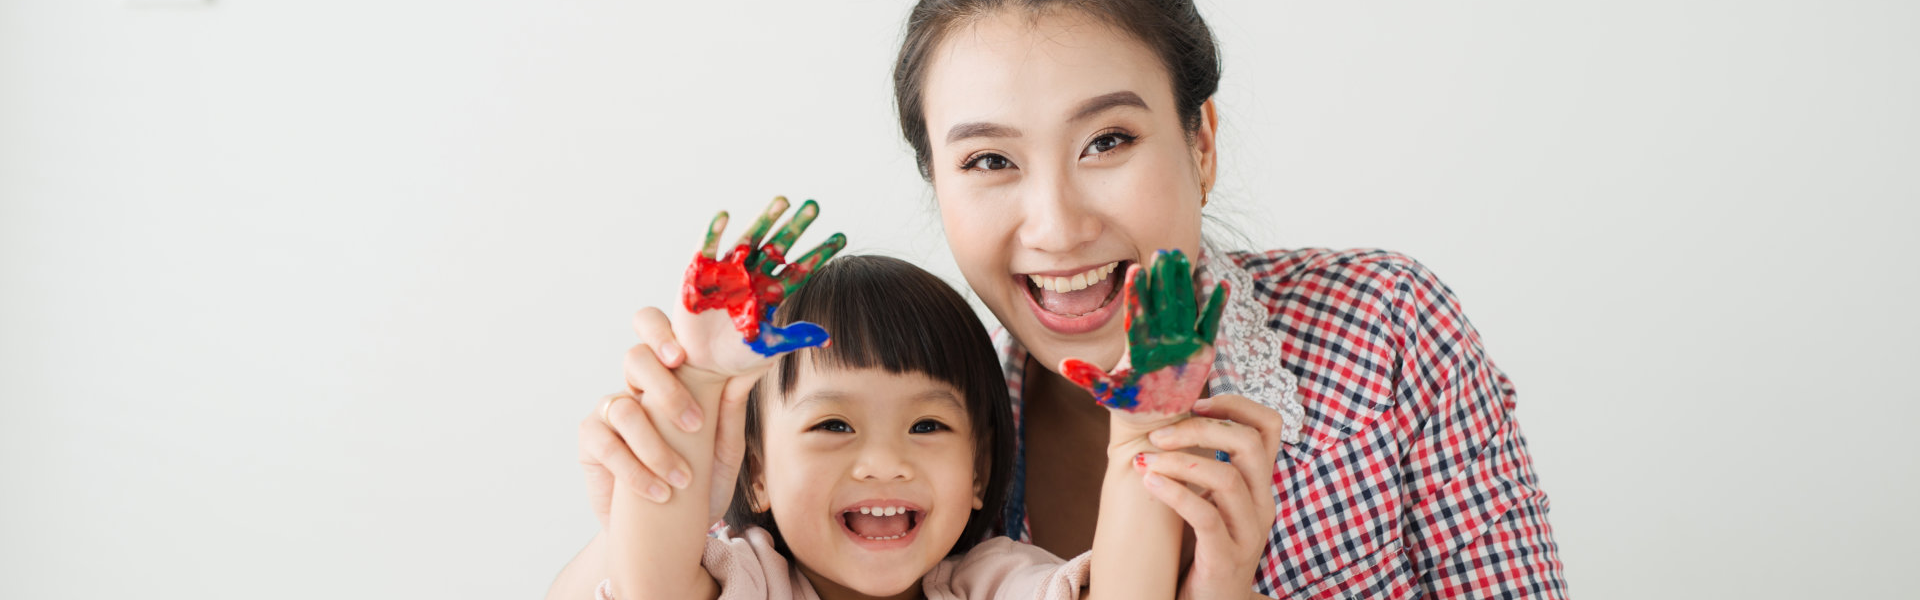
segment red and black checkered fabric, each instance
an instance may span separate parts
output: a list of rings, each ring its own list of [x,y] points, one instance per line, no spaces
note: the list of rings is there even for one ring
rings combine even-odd
[[[1403,255],[1382,251],[1311,250],[1226,254],[1255,281],[1249,293],[1265,307],[1271,326],[1283,339],[1282,366],[1296,376],[1306,417],[1301,443],[1287,445],[1277,458],[1274,478],[1277,515],[1254,589],[1280,598],[1565,598],[1565,583],[1547,517],[1548,499],[1537,483],[1515,413],[1513,384],[1493,365],[1451,291],[1419,263]],[[1001,332],[1005,363],[1018,417],[1025,352]],[[1030,539],[1023,503],[1024,451],[1007,512],[1016,539]]]

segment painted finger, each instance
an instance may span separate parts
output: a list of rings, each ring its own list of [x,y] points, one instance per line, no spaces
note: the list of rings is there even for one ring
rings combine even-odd
[[[664,503],[671,497],[670,488],[665,482],[650,471],[635,457],[625,441],[613,430],[600,420],[600,415],[596,412],[580,424],[580,442],[583,464],[590,460],[605,468],[620,487],[638,494],[655,502]]]
[[[1198,317],[1198,309],[1193,280],[1192,266],[1181,250],[1161,251],[1155,263],[1157,287],[1156,293],[1162,298],[1159,309],[1166,312],[1171,319],[1169,324],[1179,324],[1181,328],[1164,331],[1186,333]]]
[[[779,278],[785,295],[790,295],[809,279],[813,272],[822,264],[844,249],[847,243],[845,236],[840,233],[834,233],[819,245],[785,267],[780,273]]]
[[[671,448],[661,436],[648,410],[639,402],[622,400],[615,402],[607,408],[607,418],[610,425],[623,441],[631,454],[648,471],[664,480],[675,488],[684,489],[691,481],[691,464]]]
[[[783,257],[818,215],[818,204],[813,200],[806,200],[784,226],[778,230],[764,247],[773,250],[769,254],[779,257]],[[779,258],[783,263],[785,258]]]
[[[1150,326],[1147,321],[1149,310],[1143,296],[1151,285],[1146,270],[1136,263],[1128,267],[1125,280],[1126,319],[1124,325],[1128,333],[1129,349],[1143,347],[1150,341]]]
[[[749,348],[762,356],[770,357],[804,348],[823,346],[829,343],[830,336],[823,328],[814,323],[801,321],[791,323],[784,327],[773,326],[770,322],[762,325],[759,337],[748,342]]]
[[[701,256],[710,259],[718,259],[719,240],[729,220],[729,214],[722,210],[711,220],[700,252]]]
[[[648,307],[637,311],[633,318],[633,328],[641,343],[652,347],[662,365],[670,369],[678,368],[686,359],[686,351],[679,345],[668,315],[658,308]]]
[[[1205,309],[1197,326],[1197,335],[1202,342],[1208,344],[1213,344],[1217,335],[1219,322],[1222,316],[1226,302],[1230,294],[1230,285],[1226,282],[1220,282],[1215,287],[1209,298]]]
[[[644,343],[630,347],[626,355],[623,371],[627,385],[634,396],[644,398],[648,410],[654,414],[661,415],[685,432],[698,432],[705,418],[698,404],[673,373],[658,360],[657,352]]]
[[[761,239],[767,234],[775,220],[786,211],[789,205],[788,200],[783,196],[776,196],[742,236],[735,247],[744,247],[750,250],[755,249],[759,246]]]

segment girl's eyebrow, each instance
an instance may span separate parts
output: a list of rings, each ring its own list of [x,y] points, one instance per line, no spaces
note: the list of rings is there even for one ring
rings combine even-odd
[[[1135,107],[1145,110],[1152,110],[1136,92],[1122,90],[1093,97],[1081,103],[1073,112],[1068,122],[1078,122],[1110,109],[1118,107]],[[977,137],[995,137],[1006,138],[1021,137],[1021,132],[1013,127],[1001,124],[977,121],[957,124],[950,129],[945,142],[950,145],[961,140]]]
[[[907,400],[917,403],[940,403],[949,404],[965,413],[966,407],[963,401],[950,390],[934,388],[910,396]],[[798,410],[812,404],[839,403],[851,398],[853,394],[835,390],[823,390],[810,393],[791,404],[788,408],[792,410]]]

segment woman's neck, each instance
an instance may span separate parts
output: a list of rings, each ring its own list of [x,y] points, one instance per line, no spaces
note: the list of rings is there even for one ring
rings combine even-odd
[[[1029,354],[1025,368],[1026,384],[1023,389],[1022,405],[1029,407],[1038,406],[1052,417],[1063,420],[1063,424],[1078,430],[1082,427],[1095,427],[1104,432],[1111,416],[1108,410],[1095,402],[1091,394],[1064,377],[1045,367]]]
[[[800,573],[805,577],[822,600],[924,600],[921,582],[918,578],[908,589],[891,596],[869,596],[841,585],[829,578],[819,574],[796,560]]]

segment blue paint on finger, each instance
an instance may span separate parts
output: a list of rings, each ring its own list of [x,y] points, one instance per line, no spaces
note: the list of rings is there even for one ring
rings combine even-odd
[[[1230,455],[1226,451],[1220,450],[1216,450],[1214,454],[1215,459],[1221,462],[1230,462]]]

